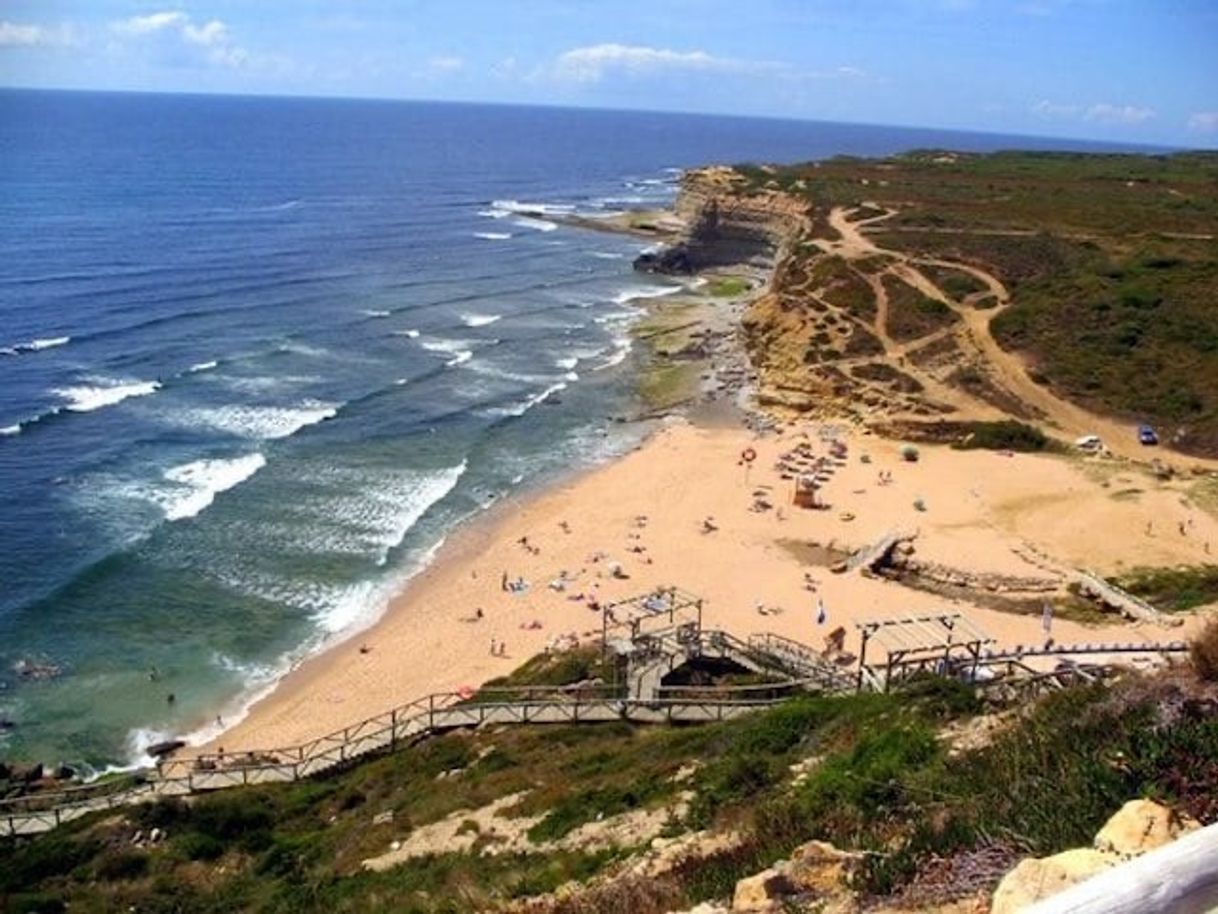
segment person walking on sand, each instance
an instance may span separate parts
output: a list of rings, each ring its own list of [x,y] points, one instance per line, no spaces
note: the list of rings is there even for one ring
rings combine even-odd
[[[492,637],[490,640],[490,652],[491,656],[496,656],[497,650],[497,643],[496,639]]]

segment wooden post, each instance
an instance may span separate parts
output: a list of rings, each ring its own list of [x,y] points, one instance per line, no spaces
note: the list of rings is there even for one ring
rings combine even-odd
[[[861,692],[862,688],[864,671],[864,666],[868,641],[870,636],[870,630],[865,627],[861,631],[861,642],[859,658],[859,666],[856,683],[856,692]]]

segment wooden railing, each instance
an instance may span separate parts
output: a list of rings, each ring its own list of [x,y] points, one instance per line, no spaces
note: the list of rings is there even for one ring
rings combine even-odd
[[[728,719],[781,702],[787,695],[761,697],[744,688],[718,688],[716,697],[640,700],[551,689],[503,690],[525,696],[516,701],[488,700],[485,694],[468,700],[454,693],[439,693],[394,709],[328,735],[288,748],[232,754],[209,753],[167,760],[156,769],[146,771],[144,782],[118,791],[100,786],[37,794],[0,801],[0,836],[37,834],[92,812],[156,799],[245,785],[293,781],[327,772],[374,753],[390,751],[447,730],[491,724],[581,723],[626,720],[641,723],[707,723]]]
[[[747,644],[723,633],[703,632],[709,646],[784,656],[805,666],[803,675],[784,683],[710,687],[660,687],[653,697],[627,698],[615,687],[526,687],[482,690],[476,693],[436,693],[295,746],[236,753],[215,752],[165,760],[156,767],[135,772],[127,779],[0,799],[0,836],[33,835],[92,812],[155,799],[244,785],[293,781],[330,771],[372,754],[391,751],[446,730],[490,724],[578,723],[623,720],[644,723],[699,723],[723,720],[777,704],[800,691],[852,692],[855,683],[806,646],[773,634],[752,637]],[[1002,677],[992,683],[975,683],[980,687],[1030,688],[1063,687],[1069,679],[1088,679],[1103,667],[1086,666],[1086,675],[1072,676],[1069,669],[1041,673],[1022,666],[1023,657],[1127,652],[1166,653],[1188,650],[1182,641],[1163,645],[1086,645],[982,657],[982,665],[1024,669],[1020,676]]]

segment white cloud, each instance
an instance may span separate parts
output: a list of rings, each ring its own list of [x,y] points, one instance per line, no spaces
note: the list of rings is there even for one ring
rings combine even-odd
[[[775,78],[795,82],[807,80],[874,80],[860,67],[842,65],[831,69],[811,71],[798,69],[784,62],[721,57],[700,49],[685,51],[657,47],[604,43],[569,50],[559,55],[552,63],[533,72],[528,79],[548,78],[567,83],[594,84],[613,77],[642,78],[678,72]],[[516,68],[515,60],[510,58],[495,69],[498,76],[510,76]]]
[[[428,63],[428,67],[433,71],[447,73],[455,72],[460,70],[464,67],[465,62],[461,57],[453,55],[433,57]]]
[[[1206,132],[1218,131],[1218,111],[1211,111],[1209,112],[1198,112],[1191,115],[1188,120],[1188,126],[1190,130]]]
[[[233,43],[228,26],[218,18],[198,23],[188,14],[182,11],[163,11],[137,16],[111,23],[111,28],[116,34],[132,40],[151,40],[152,36],[162,36],[159,40],[176,40],[196,54],[202,53],[203,60],[217,66],[232,68],[241,68],[251,61],[251,55],[244,49]]]
[[[0,47],[68,47],[77,43],[75,32],[68,24],[51,27],[35,24],[20,24],[7,21],[0,21]]]
[[[1040,117],[1050,118],[1065,117],[1072,117],[1078,114],[1081,109],[1076,105],[1055,103],[1048,100],[1042,100],[1030,106],[1032,113]]]
[[[1126,126],[1138,125],[1156,116],[1156,112],[1152,108],[1129,105],[1114,105],[1106,103],[1099,103],[1084,107],[1080,105],[1058,103],[1047,100],[1042,100],[1032,105],[1030,110],[1033,115],[1048,119],[1061,119],[1080,120],[1109,125]]]
[[[718,57],[701,50],[679,51],[669,49],[607,43],[572,49],[559,55],[553,68],[554,74],[561,79],[583,83],[594,83],[613,73],[622,73],[633,76],[653,74],[658,72],[685,71],[741,73],[777,72],[786,69],[786,65],[770,62],[741,60]]]
[[[0,46],[35,46],[43,43],[45,38],[45,31],[42,27],[35,25],[22,25],[5,21],[0,21]]]
[[[1089,106],[1084,116],[1085,120],[1108,124],[1127,125],[1139,124],[1154,117],[1155,113],[1153,109],[1128,105],[1121,106],[1104,103]]]
[[[227,43],[229,39],[229,34],[227,26],[219,20],[213,19],[201,26],[196,26],[188,22],[182,26],[182,35],[185,40],[204,47],[213,47]]]
[[[112,27],[117,33],[136,36],[149,34],[168,29],[180,29],[189,23],[189,17],[181,11],[164,11],[141,16],[135,16],[128,19],[112,23]]]

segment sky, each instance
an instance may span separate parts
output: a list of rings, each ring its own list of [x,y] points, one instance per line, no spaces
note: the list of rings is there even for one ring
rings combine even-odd
[[[142,0],[0,0],[0,86],[19,87],[448,100],[717,113],[931,127],[1193,147],[1218,148],[1218,0],[574,0],[191,0],[177,4]]]

